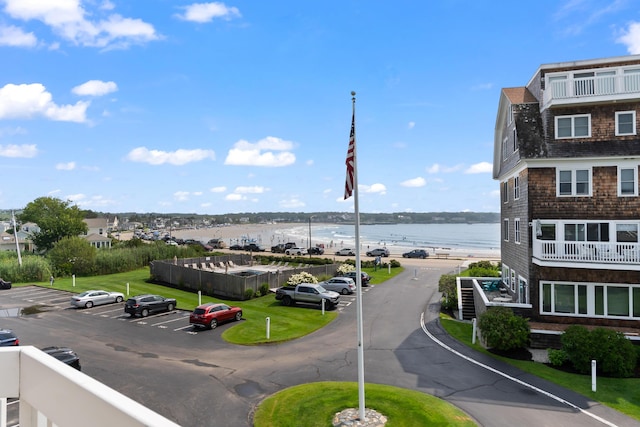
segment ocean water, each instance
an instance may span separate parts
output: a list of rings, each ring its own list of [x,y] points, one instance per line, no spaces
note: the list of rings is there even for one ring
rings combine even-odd
[[[472,254],[495,255],[500,253],[500,223],[480,224],[468,224],[388,224],[360,225],[360,242],[362,251],[379,247],[387,247],[392,254],[400,253],[413,249],[425,249],[430,252],[439,251],[462,255]],[[355,225],[317,224],[311,223],[311,231],[308,224],[277,230],[275,235],[278,241],[293,241],[304,247],[308,247],[309,233],[311,233],[311,245],[323,244],[326,248],[337,249],[348,247],[354,248],[355,242]]]

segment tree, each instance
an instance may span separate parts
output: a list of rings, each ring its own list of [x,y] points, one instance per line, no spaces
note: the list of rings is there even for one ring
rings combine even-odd
[[[51,249],[56,242],[65,237],[79,236],[86,233],[88,229],[86,224],[83,220],[83,215],[81,210],[76,206],[71,206],[71,201],[63,201],[59,199],[51,197],[41,197],[29,203],[18,217],[22,223],[29,222],[36,223],[41,230],[32,234],[32,239],[39,251],[47,251]]]
[[[71,237],[65,237],[56,242],[53,247],[47,254],[47,258],[49,258],[55,270],[57,275],[66,276],[73,274],[84,276],[91,274],[95,264],[97,250],[86,240],[76,236]]]

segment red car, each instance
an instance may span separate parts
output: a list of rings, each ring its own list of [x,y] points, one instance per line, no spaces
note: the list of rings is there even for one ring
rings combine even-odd
[[[189,323],[194,326],[212,329],[216,328],[218,324],[232,320],[238,321],[242,319],[242,308],[230,306],[220,303],[207,303],[199,306],[190,314]]]

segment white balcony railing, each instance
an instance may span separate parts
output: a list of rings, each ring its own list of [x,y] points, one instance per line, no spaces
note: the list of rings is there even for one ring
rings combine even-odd
[[[32,346],[0,347],[0,426],[7,426],[7,402],[9,398],[19,399],[18,407],[19,427],[84,427],[88,425],[95,427],[141,427],[145,426],[164,427],[179,427],[179,425],[86,375],[70,367]]]
[[[545,76],[546,81],[543,99],[544,109],[553,105],[572,104],[605,100],[620,100],[638,98],[640,94],[640,71],[637,66],[633,68],[615,68],[604,71],[592,70],[573,71],[564,73],[550,73]],[[594,74],[583,78],[584,74]],[[581,75],[581,77],[574,77],[574,75]]]
[[[534,237],[533,246],[533,257],[545,261],[560,261],[582,263],[621,264],[636,264],[640,265],[640,244],[634,243],[585,242],[572,242],[539,240]]]

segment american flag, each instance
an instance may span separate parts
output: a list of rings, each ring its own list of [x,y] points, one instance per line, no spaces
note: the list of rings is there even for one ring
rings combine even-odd
[[[344,199],[345,200],[352,196],[354,188],[355,180],[355,115],[355,111],[352,116],[352,121],[348,148],[346,160],[346,177]]]

